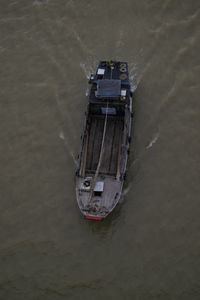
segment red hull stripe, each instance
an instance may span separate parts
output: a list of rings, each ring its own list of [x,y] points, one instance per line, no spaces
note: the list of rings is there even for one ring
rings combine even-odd
[[[95,220],[99,221],[102,220],[102,217],[96,216],[86,215],[85,218],[91,220]]]

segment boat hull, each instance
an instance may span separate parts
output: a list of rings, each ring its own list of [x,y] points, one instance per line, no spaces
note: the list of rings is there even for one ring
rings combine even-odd
[[[100,62],[95,76],[91,76],[90,83],[92,84],[86,114],[79,155],[78,166],[76,174],[76,196],[79,208],[86,219],[95,220],[101,220],[108,216],[113,210],[119,201],[121,194],[126,173],[126,169],[130,145],[131,135],[132,101],[132,95],[130,89],[128,67],[127,63],[122,63],[118,62],[114,64],[104,62]],[[112,79],[108,79],[110,75]]]

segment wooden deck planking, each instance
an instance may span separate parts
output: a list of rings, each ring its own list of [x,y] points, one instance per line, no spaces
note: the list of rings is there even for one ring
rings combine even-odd
[[[107,124],[107,128],[105,138],[104,150],[102,162],[100,170],[101,173],[108,173],[109,171],[110,161],[112,158],[112,147],[114,135],[115,127],[115,120],[113,119],[109,120],[108,118]]]
[[[113,160],[114,160],[115,151],[114,147],[115,149],[114,142],[114,138],[116,134],[116,130],[117,126],[116,127],[116,122],[118,122],[118,119],[117,119],[112,122],[114,122],[114,126],[113,137],[111,151],[111,158],[109,164],[109,170],[108,168],[110,174],[111,172],[111,165]]]
[[[115,199],[116,192],[120,194],[122,185],[121,182],[119,182],[116,180],[112,178],[106,178],[105,183],[105,188],[101,198],[101,207],[104,207],[109,210],[111,209],[114,203]]]
[[[95,138],[95,134],[97,123],[97,119],[93,119],[95,120],[91,120],[91,123],[89,135],[89,141],[88,145],[87,158],[86,169],[91,169],[92,167],[92,159],[94,143]]]
[[[96,170],[98,164],[100,153],[102,140],[104,124],[104,119],[98,119],[96,128],[94,141],[93,145],[91,161],[92,162],[91,166],[92,166],[91,168]],[[90,159],[89,156],[88,159]]]
[[[121,140],[123,131],[123,119],[120,119],[116,120],[115,135],[114,135],[112,151],[112,160],[110,162],[110,166],[109,171],[111,174],[115,174],[117,173],[118,157],[119,149],[121,144]]]
[[[87,161],[86,168],[87,170],[94,169],[96,168],[93,166],[97,165],[98,162],[97,159],[98,154],[99,156],[100,149],[99,145],[100,141],[100,137],[102,133],[101,126],[102,128],[101,124],[103,121],[96,118],[91,118],[90,132],[89,137],[89,141],[87,157]],[[97,132],[99,133],[97,136]],[[97,161],[97,163],[95,162]]]
[[[100,173],[112,174],[112,175],[116,174],[117,170],[118,157],[119,141],[121,141],[123,125],[123,118],[119,117],[112,116],[108,116],[107,126],[106,130],[104,151],[101,168],[100,169]],[[91,121],[89,137],[88,149],[86,166],[87,172],[96,170],[98,164],[101,146],[104,124],[105,116],[95,116],[91,117]]]

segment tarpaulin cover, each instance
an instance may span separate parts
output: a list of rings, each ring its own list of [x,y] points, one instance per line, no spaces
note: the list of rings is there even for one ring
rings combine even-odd
[[[119,97],[120,95],[121,84],[121,80],[112,80],[101,79],[103,80],[98,80],[97,89],[97,96],[100,97]]]

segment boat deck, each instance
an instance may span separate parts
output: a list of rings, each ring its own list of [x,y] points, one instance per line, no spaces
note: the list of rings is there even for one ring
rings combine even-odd
[[[89,191],[85,191],[81,189],[84,178],[78,177],[77,178],[77,187],[76,191],[77,195],[77,199],[79,199],[78,203],[80,208],[86,215],[92,213],[93,215],[104,216],[107,214],[114,208],[120,197],[122,187],[123,183],[113,178],[108,176],[103,180],[104,184],[104,190],[101,196],[97,196],[93,195],[93,196],[90,203],[87,201],[89,201],[89,197],[90,189]],[[97,181],[102,181],[101,176],[98,176]],[[88,174],[91,175],[92,177],[92,174]]]
[[[123,116],[108,116],[104,146],[104,150],[103,157],[99,173],[104,174],[111,175],[115,175],[117,174],[120,157],[120,153],[121,145],[123,130]],[[98,164],[101,147],[104,126],[105,116],[99,116],[95,115],[90,117],[90,125],[88,145],[86,164],[86,173],[95,173]]]

